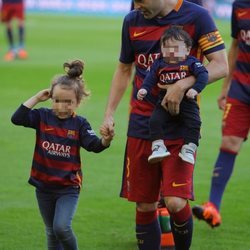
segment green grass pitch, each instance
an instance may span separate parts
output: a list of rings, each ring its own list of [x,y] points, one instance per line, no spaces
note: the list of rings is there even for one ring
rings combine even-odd
[[[46,249],[46,243],[43,224],[39,214],[34,193],[34,188],[27,184],[32,157],[35,137],[34,130],[13,126],[10,122],[11,115],[22,102],[39,90],[48,87],[54,75],[63,73],[62,64],[69,59],[81,58],[86,62],[84,75],[87,85],[93,95],[78,109],[78,113],[85,115],[97,132],[102,121],[110,84],[118,57],[120,44],[120,33],[122,22],[121,18],[108,18],[41,15],[27,15],[27,42],[26,46],[29,53],[29,59],[25,61],[16,61],[7,64],[1,59],[7,48],[3,35],[5,31],[1,25],[0,50],[0,76],[1,88],[0,111],[0,157],[1,161],[0,190],[0,250],[39,250]],[[116,126],[116,135],[111,148],[100,154],[89,153],[82,150],[82,157],[84,177],[84,183],[76,215],[73,222],[73,227],[78,239],[79,249],[100,250],[131,250],[136,249],[134,229],[134,204],[119,198],[125,140],[127,126],[129,89],[115,114]],[[212,230],[204,223],[194,220],[194,230],[192,250],[233,250],[237,249],[244,250],[250,249],[249,236],[249,187],[250,170],[247,155],[250,151],[250,145],[248,141],[244,145],[236,162],[234,173],[225,193],[221,210],[223,218],[223,223],[221,227]],[[200,144],[194,178],[196,201],[191,203],[193,205],[207,200],[212,170],[217,156],[220,140],[221,112],[218,110],[216,100],[221,87],[221,81],[207,87],[202,96],[201,116],[203,121],[202,136]],[[230,41],[230,21],[216,21],[228,48]],[[51,105],[48,102],[42,105]]]

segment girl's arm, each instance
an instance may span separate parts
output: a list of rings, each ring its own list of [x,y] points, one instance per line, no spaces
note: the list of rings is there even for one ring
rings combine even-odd
[[[12,116],[11,119],[12,123],[16,125],[21,125],[27,127],[33,127],[34,129],[34,122],[35,121],[31,122],[31,117],[30,119],[29,114],[32,108],[39,102],[44,101],[50,98],[50,90],[48,89],[46,89],[39,92],[35,95],[30,98],[21,105],[15,112]]]
[[[100,138],[95,134],[94,130],[92,130],[91,126],[87,120],[83,118],[82,123],[80,130],[80,145],[86,150],[92,152],[98,153],[104,150],[110,146],[110,143],[113,138],[113,133],[107,132],[106,128],[103,125],[103,134],[101,131],[102,131],[102,127],[100,130],[102,136],[102,138]]]
[[[48,100],[50,97],[50,89],[46,89],[39,91],[37,94],[33,96],[23,103],[24,106],[31,109],[38,103],[41,102]]]

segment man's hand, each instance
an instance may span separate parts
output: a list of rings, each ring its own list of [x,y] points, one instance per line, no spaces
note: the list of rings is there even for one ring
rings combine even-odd
[[[225,109],[227,94],[227,92],[223,91],[222,92],[218,98],[217,97],[217,101],[219,109],[223,110]]]
[[[101,125],[100,129],[100,133],[102,136],[102,144],[105,146],[109,146],[114,136],[114,132],[110,132],[110,130],[108,130],[106,126],[102,125]]]
[[[163,99],[161,105],[172,115],[177,115],[179,114],[180,102],[181,102],[185,92],[178,84],[164,85],[158,83],[158,87],[161,89],[165,89],[167,91],[166,94]]]
[[[100,129],[100,133],[104,138],[107,137],[112,137],[112,139],[115,133],[114,132],[114,124],[115,126],[114,120],[112,116],[107,116],[109,117],[105,117],[105,118],[102,125],[101,125]]]

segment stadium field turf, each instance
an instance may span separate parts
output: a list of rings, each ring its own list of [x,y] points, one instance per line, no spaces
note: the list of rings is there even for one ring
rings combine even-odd
[[[88,88],[93,95],[78,108],[78,113],[86,117],[97,132],[102,121],[110,84],[118,57],[120,44],[120,33],[122,22],[121,18],[88,17],[41,15],[29,14],[26,21],[27,29],[27,38],[26,47],[29,54],[29,60],[23,61],[3,62],[2,57],[7,48],[3,35],[0,38],[0,78],[1,85],[0,114],[0,154],[1,164],[0,187],[0,250],[41,250],[46,248],[44,228],[37,206],[33,187],[27,184],[34,146],[35,134],[33,130],[13,126],[10,122],[11,115],[22,102],[41,89],[48,87],[54,75],[63,73],[62,63],[70,59],[79,58],[85,60],[85,68],[84,77]],[[134,230],[134,204],[127,202],[119,197],[128,114],[129,89],[115,114],[116,126],[116,135],[111,148],[100,154],[90,153],[82,150],[84,181],[77,211],[73,223],[73,227],[78,239],[79,249],[100,250],[131,250],[136,249],[136,244]],[[212,230],[203,222],[194,221],[194,233],[192,250],[245,250],[250,249],[249,236],[249,227],[250,221],[248,199],[250,190],[249,183],[250,170],[247,156],[250,151],[250,145],[248,140],[244,145],[236,162],[234,173],[225,193],[221,210],[223,222],[220,227]],[[218,110],[216,100],[221,87],[221,81],[207,87],[202,96],[201,113],[203,122],[202,133],[194,177],[196,202],[191,202],[191,206],[207,200],[213,166],[216,159],[220,142],[220,129],[222,112]],[[230,21],[216,21],[228,48],[230,41]],[[0,29],[4,35],[3,25]],[[41,104],[49,106],[50,102]]]

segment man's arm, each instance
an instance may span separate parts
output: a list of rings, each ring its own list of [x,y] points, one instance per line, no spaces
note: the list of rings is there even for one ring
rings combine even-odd
[[[206,66],[205,66],[208,71],[208,77],[209,75],[208,82],[208,83],[212,83],[228,75],[228,64],[227,57],[225,49],[218,51],[206,55],[206,57],[209,62]]]
[[[130,82],[132,74],[133,64],[126,64],[119,62],[119,63],[114,74],[112,81],[109,95],[104,117],[104,121],[102,127],[104,127],[110,132],[108,133],[114,134],[114,119],[113,117],[117,107],[121,100]]]
[[[228,54],[229,73],[225,78],[223,83],[221,93],[217,100],[219,108],[223,110],[224,110],[225,105],[226,103],[226,99],[231,82],[234,69],[238,52],[238,41],[237,39],[233,39],[231,43],[231,45]]]

